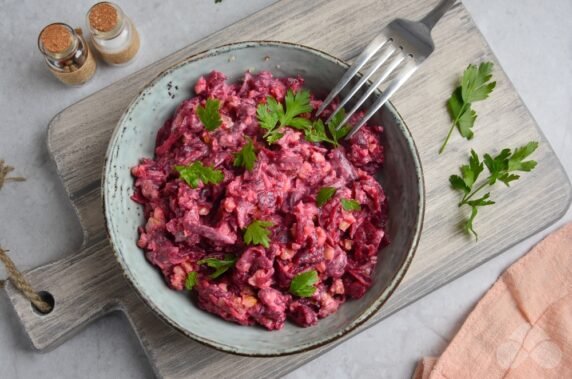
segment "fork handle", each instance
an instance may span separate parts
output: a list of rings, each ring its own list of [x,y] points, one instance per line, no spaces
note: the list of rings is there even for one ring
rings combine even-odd
[[[424,17],[420,22],[424,24],[431,30],[434,26],[448,10],[457,0],[442,0],[439,4]]]

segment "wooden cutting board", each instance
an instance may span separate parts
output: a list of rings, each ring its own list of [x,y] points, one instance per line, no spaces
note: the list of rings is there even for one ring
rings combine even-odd
[[[48,315],[39,315],[10,284],[6,290],[34,346],[40,350],[54,347],[98,317],[117,309],[124,312],[139,338],[158,376],[173,378],[185,377],[250,378],[274,377],[285,374],[494,256],[521,240],[544,228],[562,216],[570,203],[571,189],[568,179],[554,153],[506,76],[497,63],[494,76],[498,83],[491,99],[476,105],[479,116],[473,142],[463,140],[455,133],[444,156],[438,156],[437,151],[449,125],[445,103],[464,68],[470,63],[496,59],[462,4],[457,3],[432,32],[437,46],[434,54],[392,100],[411,129],[420,152],[425,174],[427,201],[424,229],[416,257],[402,284],[382,310],[356,331],[337,342],[310,352],[279,358],[249,358],[222,353],[188,339],[165,324],[145,306],[119,269],[106,238],[100,196],[100,177],[109,138],[121,114],[139,90],[159,72],[192,54],[226,43],[248,40],[267,39],[296,42],[323,50],[350,62],[386,23],[396,17],[419,18],[435,4],[438,0],[282,0],[256,14],[177,52],[67,108],[53,119],[49,126],[48,145],[66,189],[83,225],[85,241],[81,250],[65,259],[31,271],[26,275],[36,288],[50,292],[55,297],[55,309]],[[495,152],[497,148],[518,146],[530,140],[538,140],[541,144],[534,157],[540,162],[535,171],[526,175],[510,189],[501,188],[493,194],[498,205],[482,211],[476,226],[481,235],[478,243],[460,232],[458,225],[466,214],[457,208],[458,195],[449,189],[448,178],[466,159],[471,147],[481,152]]]

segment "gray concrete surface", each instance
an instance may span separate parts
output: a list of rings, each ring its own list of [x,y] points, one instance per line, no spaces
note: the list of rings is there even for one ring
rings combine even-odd
[[[121,0],[120,5],[137,23],[143,38],[143,49],[133,65],[122,68],[101,67],[96,77],[84,87],[69,89],[56,82],[43,67],[36,45],[37,35],[43,25],[57,20],[83,26],[85,12],[94,1],[61,1],[55,2],[0,0],[0,90],[0,158],[18,168],[16,173],[28,177],[28,182],[7,185],[0,194],[0,245],[11,250],[11,255],[20,268],[29,269],[72,253],[80,246],[81,236],[79,226],[58,179],[45,146],[46,126],[51,117],[68,105],[182,47],[271,4],[273,0],[226,0],[216,6],[212,0],[150,1]],[[466,5],[506,71],[565,166],[568,174],[572,176],[572,36],[570,29],[572,5],[571,0],[553,0],[541,2],[530,0],[464,0]],[[570,209],[563,219],[549,229],[535,235],[501,255],[435,292],[289,375],[289,379],[328,378],[409,378],[419,357],[441,353],[476,302],[492,284],[499,274],[551,230],[572,219]],[[43,353],[33,352],[5,296],[0,293],[0,378],[152,378],[150,367],[127,322],[121,316],[113,315],[98,321],[54,351]],[[6,276],[0,267],[0,279]]]

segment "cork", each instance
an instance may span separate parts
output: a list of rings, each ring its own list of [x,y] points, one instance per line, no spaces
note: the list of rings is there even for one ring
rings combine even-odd
[[[94,29],[101,32],[109,32],[113,30],[117,25],[119,17],[118,13],[116,8],[110,4],[105,2],[103,2],[95,5],[90,9],[88,18],[90,26]]]
[[[49,25],[43,29],[40,35],[40,40],[45,50],[51,53],[57,54],[58,53],[63,53],[71,47],[73,43],[73,37],[69,30],[65,26],[58,24]]]

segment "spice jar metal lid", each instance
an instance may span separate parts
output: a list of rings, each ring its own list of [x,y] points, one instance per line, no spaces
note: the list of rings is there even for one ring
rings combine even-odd
[[[62,23],[54,23],[46,26],[40,33],[38,39],[38,48],[44,55],[56,59],[62,59],[68,57],[74,53],[78,46],[78,39],[73,28],[66,24]]]
[[[117,37],[123,30],[125,19],[123,12],[120,7],[115,4],[108,2],[101,2],[92,6],[87,13],[87,24],[89,27],[91,33],[97,38],[106,40],[107,39],[111,39]]]

